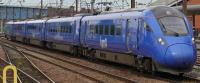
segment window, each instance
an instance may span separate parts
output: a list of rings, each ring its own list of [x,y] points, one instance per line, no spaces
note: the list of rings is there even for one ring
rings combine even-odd
[[[72,26],[68,25],[61,25],[60,30],[58,26],[59,32],[67,33],[71,33],[72,31]]]
[[[115,25],[111,25],[110,30],[110,35],[114,35],[115,33]]]
[[[22,25],[16,25],[16,30],[22,30]]]
[[[62,33],[64,32],[64,29],[62,25],[61,26],[60,28]]]
[[[99,34],[103,34],[103,25],[100,25],[99,30],[100,28],[100,30]]]
[[[94,34],[95,33],[95,29],[94,25],[90,25],[89,35],[90,34]]]
[[[51,32],[52,32],[52,30],[49,26],[48,28],[48,31]]]
[[[73,32],[72,31],[72,26],[71,25],[67,28],[69,28],[69,33]]]
[[[116,35],[121,35],[122,27],[122,25],[120,24],[118,25],[116,25]]]
[[[37,26],[32,25],[28,25],[28,31],[35,31],[36,27]]]
[[[96,32],[95,30],[96,34],[99,34],[99,30],[98,25],[95,25],[96,30],[95,28]]]
[[[127,21],[127,26],[128,30],[127,31],[127,35],[130,36],[131,34],[131,25],[132,27],[131,20],[129,18]]]
[[[162,30],[164,34],[169,35],[176,35],[174,36],[179,35],[177,36],[182,35],[187,35],[188,34],[188,30],[185,22],[183,18],[177,17],[161,17],[163,18],[159,18],[159,24],[160,22],[161,30]]]
[[[105,25],[105,35],[109,35],[109,26],[107,25]]]

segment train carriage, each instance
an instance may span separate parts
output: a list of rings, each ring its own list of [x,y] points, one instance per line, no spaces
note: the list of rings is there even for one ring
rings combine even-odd
[[[138,27],[140,24],[140,18],[142,13],[140,12],[134,11],[136,12],[117,13],[110,14],[106,14],[94,16],[88,16],[84,18],[83,17],[82,23],[81,34],[82,32],[80,40],[83,42],[81,42],[84,47],[95,50],[97,52],[94,54],[88,54],[91,55],[95,55],[95,57],[102,59],[111,61],[116,62],[122,63],[124,64],[133,65],[134,63],[132,59],[134,59],[134,55],[130,55],[131,49],[129,48],[137,48],[137,36],[139,28]],[[133,50],[135,54],[137,54],[136,51]],[[131,42],[133,43],[128,43]]]
[[[32,39],[36,38],[38,43],[42,44],[45,47],[66,51],[79,55],[86,56],[93,59],[96,58],[105,60],[124,64],[134,66],[141,70],[154,71],[161,71],[173,73],[180,74],[191,71],[193,66],[195,63],[197,56],[195,43],[194,41],[192,27],[188,20],[186,16],[176,9],[164,6],[158,6],[156,7],[152,7],[141,9],[131,9],[123,11],[117,12],[113,12],[96,15],[88,16],[78,16],[72,17],[58,18],[46,20],[27,21],[25,30],[27,39]],[[14,32],[17,22],[8,22],[6,25],[6,32],[7,38],[15,38]]]
[[[80,27],[78,26],[82,17],[67,17],[69,18],[65,18],[49,19],[46,23],[46,27],[45,32],[46,30],[45,38],[46,36],[47,47],[61,50],[70,52],[71,50],[72,52],[73,47],[79,45],[79,29]]]
[[[26,25],[25,23],[26,27],[26,31],[25,29],[26,33],[26,36],[25,43],[27,43],[41,46],[45,40],[45,35],[44,37],[45,32],[44,34],[45,30],[45,24],[46,20],[35,20],[31,21],[27,21]]]
[[[13,32],[12,25],[13,27],[13,22],[7,22],[3,29],[4,31],[5,37],[8,39],[13,39],[14,35],[12,34],[15,34],[11,32]]]
[[[19,41],[23,41],[25,37],[26,32],[25,31],[25,25],[26,21],[22,21],[20,22],[9,22],[8,25],[4,26],[7,28],[5,28],[6,34],[6,36],[11,38],[13,40]]]

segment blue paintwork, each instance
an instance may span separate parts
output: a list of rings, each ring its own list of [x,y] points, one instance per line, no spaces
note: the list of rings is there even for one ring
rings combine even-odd
[[[185,15],[181,14],[184,19],[189,32],[189,34],[182,36],[171,36],[165,35],[162,31],[157,19],[152,10],[155,7],[148,8],[143,11],[134,11],[115,13],[98,15],[81,17],[73,17],[65,18],[51,19],[39,24],[40,28],[39,32],[29,31],[27,30],[25,36],[29,39],[34,32],[34,34],[39,33],[36,35],[36,39],[43,41],[59,43],[85,47],[93,49],[102,50],[111,52],[122,53],[128,53],[132,55],[137,55],[140,57],[148,57],[153,59],[153,61],[167,69],[174,70],[184,70],[191,69],[195,63],[197,55],[196,52],[196,47],[192,40],[193,34],[191,25]],[[111,35],[110,33],[108,35],[102,34],[90,34],[90,25],[107,25],[109,26],[109,33],[112,25],[118,25],[119,23],[121,26],[121,35]],[[61,26],[71,26],[71,33],[61,32],[50,32],[50,29],[57,29]],[[102,40],[106,40],[107,44],[106,48],[102,48],[100,44]],[[12,34],[13,29],[9,27],[6,28],[7,34]],[[162,38],[165,43],[166,44],[162,45],[158,42],[158,38]],[[146,24],[149,25],[152,31],[149,31],[144,27]],[[26,29],[29,29],[28,25],[32,25],[32,23],[25,23]],[[103,26],[103,30],[105,33],[105,26]],[[100,33],[100,30],[97,32]]]
[[[43,30],[44,32],[43,28],[44,30],[43,23],[30,23],[26,24],[27,29],[26,27],[26,38],[30,38],[40,40],[44,40],[44,37]]]

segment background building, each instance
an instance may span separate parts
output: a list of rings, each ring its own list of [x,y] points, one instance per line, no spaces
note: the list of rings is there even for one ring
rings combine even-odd
[[[200,15],[193,15],[193,18],[192,15],[189,16],[191,16],[191,20],[194,27],[200,29]],[[200,0],[188,0],[188,5],[200,5]],[[193,21],[194,21],[194,22],[193,23]]]
[[[150,5],[153,6],[160,5],[164,5],[173,7],[178,6],[182,6],[183,4],[183,0],[158,0],[154,2]],[[196,29],[200,29],[200,15],[199,14],[191,13],[193,12],[188,12],[188,17],[190,20],[192,24],[195,28]],[[187,4],[188,6],[195,5],[200,5],[200,0],[187,0]]]
[[[0,26],[2,31],[2,28],[5,22],[9,21],[13,20],[11,21],[22,20],[34,18],[38,18],[42,16],[44,16],[44,17],[48,15],[48,11],[47,9],[43,9],[30,7],[23,7],[13,6],[1,5],[0,8],[1,12],[0,10]]]
[[[47,16],[48,14],[48,10],[46,9],[35,8],[29,7],[24,7],[10,6],[0,6],[0,11],[1,9],[0,14],[0,19],[5,20],[23,20],[29,18],[37,18],[40,14],[41,11],[41,16]]]

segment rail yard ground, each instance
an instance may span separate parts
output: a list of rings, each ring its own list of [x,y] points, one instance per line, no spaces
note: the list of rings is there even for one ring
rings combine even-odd
[[[99,60],[91,61],[88,59],[84,57],[78,57],[72,56],[68,53],[49,49],[38,47],[39,46],[26,45],[22,43],[18,42],[13,42],[6,40],[2,37],[0,40],[0,56],[3,60],[7,60],[7,56],[5,50],[3,49],[3,45],[6,44],[15,47],[15,49],[22,53],[35,65],[47,76],[54,82],[57,83],[98,83],[96,82],[105,83],[155,83],[159,83],[180,82],[189,82],[193,83],[196,82],[200,82],[198,79],[200,79],[200,74],[199,76],[200,70],[199,64],[197,61],[197,66],[194,67],[194,71],[183,76],[184,77],[179,77],[179,76],[166,73],[157,73],[154,75],[152,75],[148,73],[142,73],[140,72],[135,68],[123,65]],[[198,48],[200,48],[200,45],[197,45]]]

